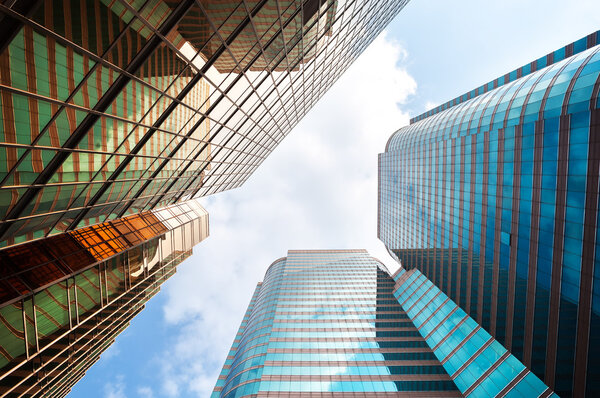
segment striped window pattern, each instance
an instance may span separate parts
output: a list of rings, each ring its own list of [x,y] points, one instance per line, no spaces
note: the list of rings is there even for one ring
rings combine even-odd
[[[400,269],[394,276],[396,283],[394,294],[416,327],[445,369],[452,378],[463,395],[467,397],[503,397],[508,396],[559,397],[481,327],[417,269],[408,270]]]
[[[451,379],[392,294],[394,281],[385,267],[363,250],[322,250],[308,251],[290,250],[287,257],[278,260],[269,267],[263,282],[258,285],[214,389],[212,397],[276,396],[283,397],[309,393],[313,396],[343,397],[398,396],[399,392],[419,396],[461,396]],[[318,297],[319,301],[309,300],[289,301],[285,298],[303,295]]]
[[[418,269],[453,301],[560,396],[597,396],[600,392],[600,310],[600,213],[598,209],[598,187],[600,163],[600,111],[598,99],[600,88],[600,59],[599,32],[594,33],[554,53],[564,56],[548,56],[547,66],[533,69],[526,74],[400,129],[390,137],[385,153],[379,155],[379,193],[378,236],[406,269]]]

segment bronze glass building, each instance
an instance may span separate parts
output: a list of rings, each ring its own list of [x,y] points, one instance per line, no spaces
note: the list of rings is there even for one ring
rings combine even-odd
[[[81,2],[66,0],[19,1],[1,6],[0,81],[2,107],[0,137],[0,244],[4,247],[240,186],[282,139],[403,6],[407,1],[350,1],[326,0],[286,1],[264,0],[241,1],[89,0]]]
[[[213,0],[19,0],[0,3],[0,396],[62,396],[76,382],[181,261],[208,232],[207,216],[195,200],[200,197],[240,186],[404,5],[408,1],[272,0],[219,1]]]
[[[11,247],[0,251],[0,261],[3,267],[0,281],[2,305],[0,309],[0,396],[59,397],[66,395],[73,384],[77,382],[136,314],[144,308],[144,303],[156,293],[163,282],[175,273],[175,266],[191,255],[193,246],[208,236],[208,213],[193,200],[180,204],[176,204],[53,236],[49,238]]]
[[[600,31],[587,36],[500,77],[413,119],[411,124],[393,134],[379,160],[379,217],[378,236],[407,269],[418,269],[561,397],[600,396],[600,214],[598,210],[600,157]]]

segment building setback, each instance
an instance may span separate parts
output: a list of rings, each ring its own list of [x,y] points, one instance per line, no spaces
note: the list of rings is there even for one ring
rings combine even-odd
[[[144,0],[19,0],[0,5],[0,299],[0,396],[63,396],[90,366],[177,265],[208,232],[207,216],[195,199],[241,185],[397,13],[407,1],[267,0]],[[179,224],[160,226],[175,209],[185,209]],[[182,246],[171,251],[156,248],[166,242]]]
[[[395,284],[394,295],[447,372],[465,397],[550,397],[557,398],[557,395],[487,332],[481,326],[420,272],[416,268],[409,271],[400,268],[394,275]]]
[[[420,271],[560,396],[600,396],[600,222],[598,208],[598,180],[600,164],[600,112],[598,98],[600,85],[600,31],[583,38],[419,116],[391,136],[385,151],[379,158],[379,193],[378,236],[406,269]]]
[[[266,272],[264,281],[257,286],[211,397],[295,397],[299,396],[360,397],[402,396],[409,397],[459,397],[464,393],[482,396],[498,385],[498,391],[525,396],[551,396],[553,392],[482,329],[475,331],[474,322],[438,289],[433,289],[423,275],[401,269],[393,277],[383,265],[363,250],[290,250],[287,257],[275,261]],[[482,374],[485,383],[473,384]]]

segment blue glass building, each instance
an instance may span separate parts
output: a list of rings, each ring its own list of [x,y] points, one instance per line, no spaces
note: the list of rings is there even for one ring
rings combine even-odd
[[[552,396],[552,391],[483,330],[475,330],[476,323],[438,290],[421,274],[401,269],[392,277],[386,268],[364,250],[318,250],[314,251],[289,251],[287,256],[276,261],[268,268],[263,282],[258,284],[211,397],[323,396],[332,397],[379,397],[384,396],[435,397],[482,396],[494,389],[504,396]],[[465,362],[465,356],[473,358]]]
[[[395,284],[394,295],[430,348],[465,397],[557,397],[557,395],[478,324],[455,303],[417,269],[407,271],[401,267],[394,275]]]
[[[468,315],[561,396],[600,396],[600,243],[598,201],[598,188],[600,161],[600,112],[598,100],[600,85],[600,32],[595,32],[413,119],[410,125],[393,134],[379,160],[379,195],[378,236],[407,270],[417,269],[438,287]]]

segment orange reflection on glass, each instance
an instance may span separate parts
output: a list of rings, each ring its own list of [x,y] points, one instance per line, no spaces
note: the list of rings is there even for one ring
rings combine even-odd
[[[133,215],[119,220],[107,222],[89,227],[85,227],[68,233],[75,239],[98,261],[108,258],[127,249],[164,233],[168,230],[163,223],[159,220],[150,212],[144,212],[139,214]]]

